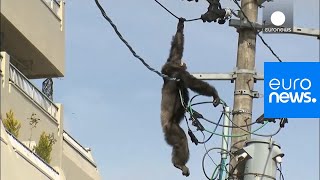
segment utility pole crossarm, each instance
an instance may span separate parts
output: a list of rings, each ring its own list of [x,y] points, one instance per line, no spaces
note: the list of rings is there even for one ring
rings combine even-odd
[[[234,81],[236,79],[237,75],[237,73],[236,72],[232,72],[230,73],[193,73],[192,75],[198,79],[205,80],[227,80]],[[263,74],[256,73],[258,74],[253,75],[255,80],[264,80],[264,78]]]
[[[318,38],[319,40],[320,38],[320,31],[319,29],[315,29],[305,28],[294,27],[292,32],[290,33],[294,34],[303,35],[310,36],[314,36]]]
[[[258,32],[263,30],[263,28],[269,27],[271,26],[265,26],[255,22],[252,22],[252,24],[246,21],[241,21],[237,19],[230,19],[229,22],[229,26],[237,28],[252,28],[252,25]],[[316,37],[319,39],[320,39],[320,31],[319,29],[305,28],[298,27],[294,27],[293,26],[292,31],[288,32],[284,32],[282,33],[288,34],[292,34],[309,36]]]

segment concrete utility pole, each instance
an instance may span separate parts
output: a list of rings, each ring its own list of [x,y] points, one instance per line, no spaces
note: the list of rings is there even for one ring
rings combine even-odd
[[[239,36],[238,42],[237,63],[237,72],[236,70],[237,77],[235,81],[234,101],[233,114],[233,121],[239,126],[241,126],[252,123],[252,112],[253,96],[254,98],[253,91],[255,70],[255,62],[256,40],[256,30],[252,28],[238,28]],[[241,6],[244,13],[248,18],[250,22],[257,22],[258,5],[256,0],[241,0]],[[239,137],[232,137],[231,142],[231,151],[233,152],[242,148],[245,141],[251,139],[250,135]],[[239,164],[233,173],[238,175],[234,176],[229,179],[243,179],[244,166]],[[237,135],[246,134],[246,132],[238,128],[232,128],[232,135]],[[230,168],[236,167],[237,163],[236,159],[232,159],[230,163]],[[241,13],[241,21],[247,21]],[[251,131],[250,126],[246,130]]]

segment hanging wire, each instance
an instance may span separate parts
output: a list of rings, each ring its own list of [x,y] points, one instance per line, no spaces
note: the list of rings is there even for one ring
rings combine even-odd
[[[167,8],[157,0],[153,0],[158,4],[170,14],[177,19],[179,19],[179,17],[173,13]],[[196,18],[192,19],[189,19],[185,20],[185,22],[189,22],[199,20],[201,20],[201,18]]]
[[[95,2],[97,6],[101,12],[103,16],[109,23],[112,27],[117,35],[120,39],[126,46],[130,51],[133,55],[134,57],[141,61],[144,66],[151,71],[164,78],[168,78],[166,79],[171,80],[179,81],[180,80],[176,78],[172,78],[158,71],[153,68],[148,64],[146,62],[143,58],[138,55],[130,45],[123,37],[120,32],[119,32],[117,27],[113,22],[107,15],[105,11],[101,5],[100,4],[98,0],[95,0]]]
[[[212,138],[213,134],[211,134],[208,139],[202,142],[197,142],[200,144],[204,144],[210,140]],[[221,113],[220,117],[217,124],[219,124],[223,116],[223,113]],[[215,133],[216,129],[217,131],[218,125],[216,125],[214,131]],[[204,135],[204,134],[202,131],[203,135]]]
[[[282,172],[282,167],[280,162],[279,165],[280,167],[277,166],[277,170],[279,171],[280,175],[279,176],[279,180],[285,180],[284,177],[283,173]]]
[[[257,123],[255,122],[249,124],[238,126],[234,121],[233,122],[229,116],[227,116],[228,120],[233,124],[232,126],[228,126],[220,124],[220,120],[218,123],[211,121],[204,117],[198,118],[201,119],[202,119],[208,122],[216,125],[216,127],[218,126],[232,128],[238,128],[246,132],[248,134],[240,135],[240,137],[251,134],[254,135],[264,137],[270,137],[274,136],[280,132],[281,128],[280,126],[279,128],[275,133],[271,134],[265,134],[267,135],[255,133],[256,132],[266,125],[266,123],[261,126],[261,127],[257,129],[252,132],[249,131],[243,128],[244,127],[248,127],[253,125]],[[190,104],[189,103],[188,109],[188,113],[189,111],[192,118],[193,113],[193,109],[189,107],[191,107],[194,105],[204,104],[209,103],[213,103],[211,102],[206,102],[207,101],[198,103]],[[192,97],[190,101],[190,103],[194,100],[195,97],[199,97],[198,96],[197,94],[196,96]],[[210,132],[216,134],[215,131],[214,132]],[[221,114],[220,119],[222,116]],[[210,131],[206,131],[208,132]],[[222,136],[221,134],[220,136]],[[236,137],[238,137],[237,135]]]
[[[210,104],[213,102],[209,101],[205,101],[197,103],[192,103],[192,102],[195,98],[199,96],[200,95],[197,95],[193,96],[189,102],[188,111],[189,112],[190,112],[192,118],[193,113],[193,109],[191,107],[193,106],[205,104]],[[228,126],[221,124],[218,122],[218,123],[211,121],[208,119],[204,117],[199,119],[202,119],[208,122],[216,125],[221,127],[238,128],[239,126]],[[246,127],[251,126],[257,123],[255,122],[248,124],[240,126],[240,127]],[[221,101],[223,106],[226,107],[227,105],[222,99]]]
[[[279,62],[283,62],[282,61],[279,57],[273,50],[270,45],[268,45],[261,35],[260,36],[259,31],[257,34],[258,36],[266,47],[267,47],[274,56],[275,57],[276,57]],[[249,23],[251,27],[255,30],[256,30],[256,29],[253,24],[249,19],[245,13],[244,12],[240,5],[237,1],[238,0],[233,0],[233,1],[238,7],[245,18]]]
[[[247,132],[246,133],[258,136],[265,137],[272,137],[278,134],[282,128],[280,126],[278,129],[275,133],[271,134],[263,135],[265,134],[259,134],[255,133],[256,131],[251,132],[245,129],[244,129],[240,126],[238,126],[234,121],[233,122],[229,116],[227,116],[228,120],[235,126],[243,131]]]
[[[217,166],[215,162],[214,165],[215,163],[216,167],[211,178],[210,178],[206,172],[205,167],[205,162],[204,164],[206,156],[210,154],[208,153],[213,150],[220,150],[225,152],[229,154],[227,155],[229,155],[231,159],[233,155],[232,154],[232,153],[224,149],[217,147],[215,147],[213,148],[208,149],[204,155],[203,154],[202,163],[202,169],[204,174],[208,180],[215,180],[217,178],[218,174],[214,177],[216,178],[213,178],[215,173],[221,165],[222,164],[217,164]],[[227,166],[223,167],[226,168],[226,167]],[[226,169],[225,169],[226,171],[228,170]]]
[[[203,143],[205,151],[208,152],[208,150],[206,144],[207,143]],[[209,157],[213,163],[217,166],[218,166],[214,161],[212,157],[208,154]],[[203,139],[205,139],[205,135],[201,130],[201,132],[203,135]]]

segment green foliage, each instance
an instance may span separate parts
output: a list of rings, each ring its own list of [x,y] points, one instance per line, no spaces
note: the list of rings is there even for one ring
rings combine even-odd
[[[11,110],[7,113],[6,114],[6,119],[3,120],[4,127],[12,134],[16,137],[20,136],[19,135],[19,131],[21,127],[21,122],[20,124],[19,120],[15,119],[14,116],[13,111]]]
[[[52,148],[56,141],[56,140],[53,133],[51,134],[47,134],[44,132],[42,132],[38,143],[35,147],[35,153],[42,158],[45,162],[50,163],[51,159],[51,154]]]

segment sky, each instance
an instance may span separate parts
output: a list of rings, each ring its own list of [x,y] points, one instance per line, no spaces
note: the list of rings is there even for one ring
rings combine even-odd
[[[190,160],[187,164],[192,174],[187,178],[181,175],[181,171],[173,167],[171,163],[171,149],[164,141],[160,123],[160,107],[162,78],[149,71],[136,59],[132,55],[116,35],[111,27],[103,18],[93,0],[66,0],[66,70],[65,77],[54,80],[54,101],[64,104],[65,124],[65,129],[85,147],[90,147],[103,180],[121,180],[125,179],[144,180],[181,180],[186,179],[193,180],[206,179],[202,171],[201,163],[205,150],[202,145],[195,146],[189,139],[190,153]],[[136,1],[120,0],[114,1],[100,0],[107,13],[118,27],[120,31],[137,52],[155,69],[160,70],[168,55],[172,36],[175,32],[177,20],[165,11],[152,0],[142,0]],[[223,73],[232,72],[236,65],[238,34],[233,27],[229,27],[227,23],[223,25],[196,21],[185,24],[185,44],[184,59],[190,72],[219,72]],[[280,144],[285,155],[282,166],[285,179],[294,180],[319,180],[319,119],[289,119],[289,123],[273,140]],[[319,61],[319,40],[313,37],[293,35],[270,35],[262,34],[264,38],[271,46],[283,61]],[[319,0],[295,1],[294,2],[294,22],[296,26],[312,28],[319,28]],[[206,11],[207,5],[204,0],[198,3],[176,0],[161,0],[161,2],[176,14],[188,19],[198,17]],[[266,47],[257,38],[256,59],[256,70],[263,74],[263,62],[273,62],[277,61]],[[223,82],[211,81],[209,83],[215,86],[224,100],[232,107],[234,85],[228,81]],[[209,105],[204,105],[198,108],[208,119],[217,120],[221,112],[221,107],[213,108]],[[254,99],[253,116],[254,120],[263,113],[263,98]],[[219,136],[214,136],[207,144],[208,148],[221,146],[221,140]],[[273,132],[278,128],[278,123],[266,126],[260,133],[268,133]],[[237,9],[231,0],[221,0],[222,6]],[[209,174],[213,172],[214,165],[206,158],[206,169]],[[259,82],[254,85],[256,90],[263,94],[263,83]],[[186,131],[186,124],[183,120],[181,125]],[[218,153],[213,153],[214,160],[219,157]],[[206,123],[206,128],[213,129],[212,125]],[[261,21],[262,9],[259,9],[259,18]],[[201,98],[196,101],[209,100],[205,98]],[[196,134],[201,140],[202,134]],[[221,132],[221,128],[216,131]]]

